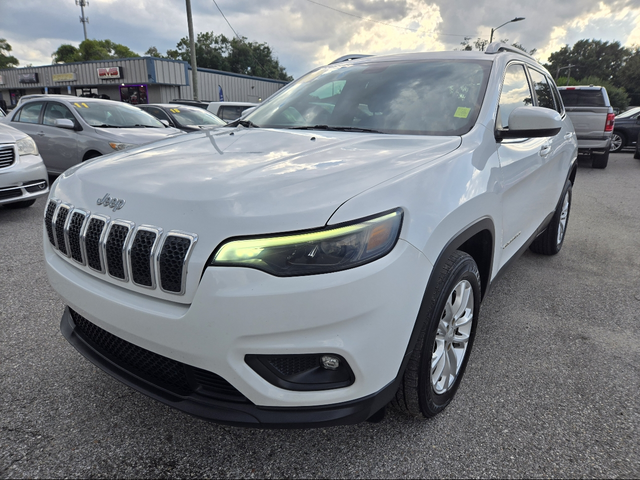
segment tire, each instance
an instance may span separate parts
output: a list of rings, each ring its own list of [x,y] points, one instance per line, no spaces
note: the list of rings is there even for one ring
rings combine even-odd
[[[27,200],[18,202],[9,203],[4,205],[5,208],[12,209],[18,209],[27,208],[34,204],[36,200],[37,199],[29,199],[31,200]]]
[[[634,156],[635,159],[640,159],[640,137],[639,140],[636,144],[636,146]]]
[[[606,168],[608,163],[610,151],[607,151],[603,154],[592,154],[592,168],[602,169]]]
[[[530,250],[536,253],[547,255],[555,255],[561,250],[566,234],[569,218],[572,196],[572,186],[571,182],[567,180],[560,199],[553,217],[551,221],[544,232],[536,238],[530,247]]]
[[[480,304],[480,279],[477,265],[471,256],[457,250],[449,258],[438,274],[437,285],[432,298],[425,298],[424,302],[429,302],[426,312],[423,326],[395,397],[391,404],[396,408],[417,418],[430,418],[441,412],[452,400],[459,386],[466,368],[473,343],[478,319]],[[456,370],[453,374],[441,375],[452,367]],[[432,371],[433,359],[439,360]],[[464,341],[455,342],[456,338]]]
[[[98,157],[103,155],[99,152],[95,151],[91,151],[86,154],[85,155],[82,161],[82,162]]]
[[[618,152],[627,145],[625,134],[614,131],[612,135],[611,141],[610,152]]]

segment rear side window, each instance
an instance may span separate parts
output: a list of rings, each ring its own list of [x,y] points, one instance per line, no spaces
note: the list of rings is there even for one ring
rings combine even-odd
[[[43,102],[35,102],[27,104],[23,107],[14,120],[23,123],[28,123],[37,124],[39,120],[40,114],[43,106]]]
[[[533,69],[529,69],[531,78],[538,102],[538,106],[556,110],[556,108],[551,89],[547,79],[543,74]]]
[[[604,98],[601,90],[567,89],[562,89],[560,92],[564,105],[568,107],[575,106],[600,107],[604,107],[606,106]]]
[[[218,112],[218,116],[224,120],[229,121],[235,120],[240,117],[245,109],[250,107],[240,106],[221,106]]]
[[[533,106],[532,93],[525,73],[524,66],[520,64],[512,64],[507,67],[500,99],[498,116],[499,128],[507,128],[509,115],[515,108],[525,106]]]

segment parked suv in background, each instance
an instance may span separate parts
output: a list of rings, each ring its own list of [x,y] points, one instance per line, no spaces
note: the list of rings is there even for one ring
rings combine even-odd
[[[606,88],[599,86],[584,86],[558,87],[567,113],[574,126],[578,141],[579,153],[591,156],[593,168],[603,169],[607,167],[615,121],[615,115],[610,103]]]
[[[613,152],[618,152],[623,148],[629,146],[634,146],[640,132],[640,107],[634,107],[616,116],[610,151]]]
[[[83,355],[122,382],[168,405],[215,422],[248,426],[320,426],[380,419],[388,402],[419,419],[439,414],[454,397],[469,359],[482,301],[497,276],[527,248],[547,256],[559,253],[565,239],[576,172],[577,141],[551,76],[537,61],[517,48],[492,42],[485,52],[437,52],[366,57],[322,66],[288,85],[243,118],[223,128],[190,134],[126,151],[71,169],[54,184],[44,213],[44,251],[49,281],[67,305],[60,326],[63,334]]]
[[[32,137],[35,141],[49,173],[58,174],[83,161],[130,147],[151,142],[177,134],[183,134],[180,130],[165,126],[156,118],[129,104],[108,100],[58,95],[34,95],[33,97],[22,101],[3,121]]]

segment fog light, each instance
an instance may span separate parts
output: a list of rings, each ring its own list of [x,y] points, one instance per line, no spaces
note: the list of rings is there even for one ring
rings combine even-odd
[[[263,378],[272,384],[284,389],[296,391],[314,391],[348,387],[354,383],[355,377],[347,361],[338,354],[330,353],[319,353],[315,354],[263,355],[246,354],[245,359],[246,363]]]
[[[336,370],[338,369],[340,365],[340,361],[337,357],[329,355],[324,355],[321,359],[322,365],[325,369],[332,370]]]

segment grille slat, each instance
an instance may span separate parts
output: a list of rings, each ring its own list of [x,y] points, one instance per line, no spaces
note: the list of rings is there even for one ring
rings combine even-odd
[[[68,256],[67,246],[66,246],[64,234],[64,228],[65,224],[69,211],[69,206],[61,205],[58,210],[57,215],[55,219],[55,231],[57,244],[57,248],[64,254]]]
[[[96,218],[92,218],[90,221],[85,234],[85,247],[87,258],[87,264],[93,269],[102,272],[104,271],[101,259],[100,250],[100,241],[103,230],[106,224],[104,220]]]
[[[134,223],[125,220],[117,219],[112,221],[109,217],[79,209],[55,199],[50,199],[44,214],[45,227],[49,241],[54,248],[81,265],[124,282],[130,282],[137,286],[152,289],[160,288],[165,292],[178,295],[185,294],[187,267],[189,257],[197,240],[197,235],[177,230],[170,231],[165,235],[161,228],[148,225],[142,225],[136,228]]]
[[[52,222],[57,205],[55,201],[50,201],[47,207],[45,218],[45,224],[49,240],[51,244],[55,247],[55,239],[54,235]]]
[[[123,280],[127,280],[124,258],[125,248],[125,244],[130,230],[129,226],[114,223],[111,226],[105,245],[105,255],[108,274],[114,277]]]
[[[11,166],[15,161],[15,152],[13,146],[7,147],[0,147],[0,168],[5,168]]]
[[[192,242],[190,238],[176,235],[168,235],[163,246],[160,258],[160,273],[162,289],[169,292],[178,293],[182,291],[183,285],[184,263]]]
[[[69,310],[76,327],[76,331],[97,350],[123,368],[148,381],[165,389],[181,395],[189,395],[196,392],[223,399],[239,402],[248,402],[245,396],[224,379],[214,373],[182,363],[155,353],[133,344],[110,333],[94,324],[70,308]]]
[[[147,287],[153,287],[155,283],[154,281],[153,262],[153,248],[159,235],[155,232],[147,230],[139,230],[136,235],[131,250],[131,272],[133,282],[139,285]]]
[[[71,257],[79,263],[84,264],[81,245],[81,232],[86,218],[86,214],[81,212],[73,212],[69,225],[68,236]]]

